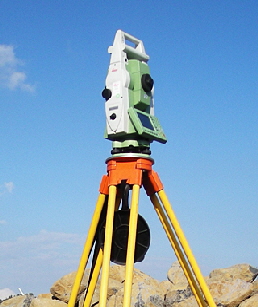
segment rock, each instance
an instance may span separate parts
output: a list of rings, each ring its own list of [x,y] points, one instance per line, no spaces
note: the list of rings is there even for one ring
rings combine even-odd
[[[152,284],[149,279],[148,281],[148,285],[143,282],[137,281],[133,283],[132,287],[131,302],[130,306],[133,307],[142,307],[140,306],[149,307],[163,307],[164,305],[164,292],[158,288],[157,289],[156,281]],[[115,294],[117,295],[112,295],[107,302],[107,307],[122,307],[123,305],[124,293],[124,287],[123,287]]]
[[[222,305],[220,306],[234,307],[239,305],[244,300],[252,295],[258,293],[258,283],[254,282],[250,283],[255,279],[258,274],[258,269],[254,268],[247,264],[239,264],[229,268],[213,270],[210,274],[209,278],[205,278],[206,282],[209,287],[215,303]],[[191,292],[187,292],[188,286],[188,282],[178,261],[172,264],[172,265],[167,274],[168,279],[172,285],[170,289],[168,289],[165,299],[165,305],[168,306],[178,307],[183,306],[198,306],[194,296],[190,295]]]
[[[239,306],[240,307],[258,307],[258,294],[255,294],[255,295],[242,302]]]
[[[216,269],[211,272],[209,276],[210,279],[224,281],[231,281],[236,279],[240,279],[249,282],[253,281],[258,275],[258,269],[254,268],[247,264],[239,264],[223,269]]]
[[[25,296],[23,296],[19,295],[21,296],[16,296],[9,299],[3,301],[0,305],[2,307],[2,306],[15,307],[22,307],[24,302]]]
[[[188,284],[188,282],[178,262],[172,264],[167,274],[169,280],[160,282],[138,270],[134,268],[131,300],[131,307],[199,307]],[[210,290],[212,296],[217,306],[230,307],[258,307],[258,281],[254,281],[258,273],[258,269],[254,268],[247,264],[240,264],[224,269],[217,269],[212,271],[209,276],[205,278],[207,284]],[[51,294],[42,294],[32,301],[31,307],[56,306],[67,306],[76,273],[74,272],[63,277],[51,287]],[[122,307],[124,298],[125,272],[125,266],[113,265],[110,270],[108,290],[107,307]],[[78,297],[79,307],[83,307],[84,303],[84,296],[89,273],[89,268],[82,281]],[[92,300],[92,304],[97,307],[99,302],[100,292],[99,294],[100,284],[98,280]],[[0,306],[21,307],[30,307],[26,305],[2,305]],[[50,299],[52,295],[60,301]]]
[[[134,269],[133,277],[132,294],[132,301],[137,304],[144,298],[153,306],[162,306],[161,301],[163,304],[166,286],[165,288],[159,286],[160,282],[149,276],[137,269]],[[109,281],[108,288],[108,298],[107,296],[109,306],[113,305],[118,307],[120,303],[122,307],[123,303],[124,290],[125,272],[125,266],[115,265],[110,267]],[[99,300],[99,292],[100,282],[98,282],[92,301],[95,305]],[[84,300],[84,294],[80,301],[79,306],[82,307]],[[141,294],[139,294],[139,289],[141,289]]]
[[[196,300],[194,296],[191,296],[191,297],[183,301],[174,303],[171,307],[194,307],[199,307],[198,302],[197,304]],[[170,307],[170,306],[167,305],[167,307]]]
[[[66,303],[68,303],[73,285],[75,280],[76,272],[71,273],[64,276],[53,284],[50,290],[51,294],[56,298]],[[78,296],[77,295],[77,300],[79,300],[80,295],[85,291],[87,284],[90,269],[86,269],[86,271],[80,285]]]
[[[243,280],[237,279],[236,280],[226,281],[214,281],[212,280],[208,281],[208,286],[215,303],[217,304],[221,303],[221,306],[230,307],[234,307],[238,306],[241,302],[251,296],[251,295],[253,291],[253,287],[252,283],[247,282]]]
[[[190,287],[185,288],[187,289],[181,290],[172,290],[168,292],[165,296],[164,305],[165,307],[167,306],[171,306],[175,303],[180,303],[178,302],[184,301],[193,295],[191,290]]]
[[[92,301],[91,304],[94,305],[98,303],[99,299],[99,287],[100,285],[98,281],[94,292],[92,297]],[[80,296],[79,301],[79,307],[83,307],[84,303],[85,296],[86,292],[86,287],[85,290]]]
[[[111,296],[116,294],[121,287],[123,287],[123,283],[120,282],[111,278],[109,280],[107,298],[108,298]],[[98,282],[94,293],[92,299],[91,305],[95,305],[94,306],[99,302],[100,292],[100,282]],[[79,307],[83,307],[84,304],[85,294],[86,291],[84,291],[83,295],[81,295],[79,303]]]
[[[58,300],[54,300],[47,298],[36,298],[32,300],[30,307],[67,307],[67,304],[64,302]]]
[[[253,290],[252,295],[257,294],[258,294],[258,280],[257,280],[252,283],[253,287]]]
[[[31,303],[31,302],[34,298],[35,297],[31,294],[28,294],[24,295],[18,295],[14,297],[4,301],[0,304],[1,307],[29,307]]]
[[[134,267],[133,278],[133,283],[139,282],[143,282],[147,285],[151,283],[155,283],[158,288],[160,282],[151,277],[150,276],[145,274],[139,270],[135,268]],[[115,265],[110,267],[110,275],[109,275],[111,279],[118,281],[121,283],[124,283],[125,279],[125,266],[117,265]]]
[[[110,270],[109,275],[111,279],[112,277],[112,279],[120,282],[120,283],[124,282],[125,278],[125,266],[119,265],[114,265],[110,267]]]
[[[124,286],[124,283],[118,281],[113,279],[114,278],[110,278],[109,280],[108,291],[108,299],[111,296],[116,294],[119,290],[120,289]]]
[[[144,301],[145,306],[152,306],[163,307],[164,300],[164,296],[166,287],[159,287],[160,282],[138,270],[139,269],[134,268],[132,289],[132,293],[131,306],[137,307],[137,306],[141,307]],[[125,270],[125,266],[115,265],[110,267],[109,283],[108,290],[108,297],[107,306],[111,307],[112,306],[118,307],[123,305],[124,293]],[[95,290],[99,292],[99,288]]]
[[[36,297],[39,298],[44,298],[53,299],[53,295],[49,293],[45,294],[40,294]]]
[[[173,287],[170,281],[166,280],[165,281],[161,281],[159,284],[159,288],[161,288],[164,293],[166,293],[173,289]]]
[[[176,285],[176,288],[179,289],[186,289],[188,286],[188,281],[184,274],[183,270],[180,265],[178,261],[177,261],[175,262],[174,262],[169,270],[168,269],[167,276],[168,280],[174,285]]]

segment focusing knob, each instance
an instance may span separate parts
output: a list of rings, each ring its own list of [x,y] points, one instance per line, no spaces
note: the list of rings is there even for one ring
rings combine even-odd
[[[102,97],[105,98],[106,101],[110,99],[112,95],[112,94],[111,90],[110,90],[106,88],[102,91]]]
[[[143,74],[141,79],[142,87],[145,92],[150,92],[152,89],[154,84],[154,80],[151,78],[150,74]]]

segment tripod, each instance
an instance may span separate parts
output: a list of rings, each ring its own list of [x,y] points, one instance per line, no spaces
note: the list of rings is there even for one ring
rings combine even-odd
[[[131,302],[134,263],[137,257],[142,260],[148,247],[148,227],[144,226],[144,222],[138,214],[138,203],[140,188],[143,186],[155,210],[182,268],[197,302],[200,307],[216,307],[212,297],[202,275],[186,239],[168,200],[158,175],[152,168],[154,162],[152,158],[146,155],[126,154],[119,156],[113,156],[106,161],[107,165],[107,175],[104,175],[100,184],[100,192],[90,226],[73,287],[71,293],[70,299],[68,303],[68,307],[74,307],[84,273],[89,257],[94,245],[93,265],[91,271],[84,301],[84,307],[89,307],[94,293],[101,270],[100,285],[100,294],[99,307],[106,307],[108,290],[110,261],[125,264],[125,278],[123,307],[129,307]],[[115,224],[115,216],[122,200],[122,208],[128,217],[128,226],[127,219],[123,217],[125,222],[119,224]],[[132,190],[131,202],[129,210],[126,198],[129,189]],[[115,232],[121,233],[114,249],[114,236]],[[138,241],[142,236],[143,240]]]

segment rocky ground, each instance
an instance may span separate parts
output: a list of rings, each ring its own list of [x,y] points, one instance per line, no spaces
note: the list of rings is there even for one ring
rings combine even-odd
[[[174,262],[168,272],[167,280],[160,282],[136,269],[134,271],[134,275],[132,288],[131,307],[198,307],[198,305],[179,264]],[[215,302],[218,307],[258,307],[258,281],[255,280],[258,274],[258,269],[254,268],[247,264],[239,264],[228,268],[213,270],[205,279]],[[48,294],[41,294],[36,297],[30,294],[16,296],[4,301],[0,304],[1,307],[63,307],[67,306],[71,290],[75,277],[75,272],[64,276],[53,284]],[[122,307],[123,303],[125,267],[123,266],[115,265],[110,267],[110,276],[109,283],[107,307]],[[83,307],[85,290],[88,278],[89,270],[86,270],[77,299],[77,307]],[[97,307],[99,299],[99,284],[98,282],[92,301],[92,305]]]

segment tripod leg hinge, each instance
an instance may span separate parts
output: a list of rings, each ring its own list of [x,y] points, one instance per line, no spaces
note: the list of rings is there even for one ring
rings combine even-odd
[[[147,195],[150,196],[151,196],[157,192],[164,189],[163,185],[157,173],[153,170],[150,171],[144,174],[143,179],[143,185]]]
[[[99,192],[102,194],[108,195],[109,193],[109,179],[107,175],[104,175],[102,178],[100,185]]]
[[[146,159],[132,159],[128,161],[119,161],[119,159],[113,159],[108,162],[107,170],[109,175],[104,175],[102,178],[99,191],[102,194],[108,195],[109,193],[108,189],[110,185],[115,185],[120,184],[124,179],[129,184],[136,184],[140,186],[143,184],[147,195],[150,196],[163,189],[163,185],[158,175],[152,168],[153,162]]]

